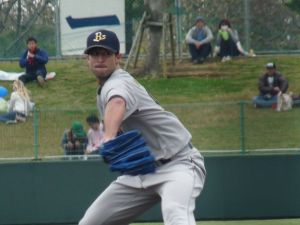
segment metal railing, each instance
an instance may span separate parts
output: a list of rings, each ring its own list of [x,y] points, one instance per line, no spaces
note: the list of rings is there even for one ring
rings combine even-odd
[[[254,108],[249,101],[241,101],[237,102],[225,102],[164,105],[165,109],[175,113],[191,133],[193,137],[192,142],[203,154],[221,154],[225,153],[234,154],[249,154],[259,152],[269,153],[272,152],[283,153],[299,151],[300,121],[298,108],[294,108],[290,111],[284,112],[278,112],[272,108],[258,109]],[[34,159],[64,157],[64,152],[60,145],[64,130],[70,128],[74,120],[81,122],[87,131],[88,127],[85,121],[86,117],[92,113],[97,113],[96,109],[77,110],[61,109],[43,109],[35,108],[32,114],[25,123],[9,124],[0,123],[0,159],[10,159],[23,158]]]

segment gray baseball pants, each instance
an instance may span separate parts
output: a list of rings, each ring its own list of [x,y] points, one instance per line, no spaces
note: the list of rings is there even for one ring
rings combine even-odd
[[[166,225],[196,225],[193,212],[195,208],[195,201],[197,196],[199,196],[203,188],[206,175],[203,158],[197,149],[187,146],[185,149],[172,158],[172,161],[157,168],[157,173],[138,176],[131,176],[125,175],[118,177],[116,181],[112,182],[102,194],[92,203],[79,223],[79,225],[126,225],[132,222],[137,217],[157,203],[161,201],[161,206],[164,223]]]

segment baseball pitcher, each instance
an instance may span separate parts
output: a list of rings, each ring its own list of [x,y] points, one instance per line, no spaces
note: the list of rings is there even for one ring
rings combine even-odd
[[[200,194],[203,188],[206,174],[203,157],[191,142],[191,135],[175,115],[163,109],[144,88],[127,72],[120,68],[119,63],[121,56],[119,52],[120,46],[118,38],[115,33],[107,30],[99,30],[90,34],[87,39],[87,47],[85,51],[89,68],[95,76],[99,84],[97,95],[97,105],[104,123],[105,130],[102,145],[99,150],[101,155],[112,171],[118,171],[121,175],[105,189],[89,207],[79,223],[81,225],[125,225],[131,223],[137,217],[156,204],[160,202],[165,225],[196,225],[193,212],[195,208],[195,200]],[[118,135],[120,128],[124,133]]]

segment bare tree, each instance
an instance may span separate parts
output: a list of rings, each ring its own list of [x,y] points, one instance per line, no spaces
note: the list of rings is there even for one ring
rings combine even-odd
[[[163,26],[163,16],[168,6],[168,1],[164,0],[144,0],[144,3],[146,10],[148,16],[146,20],[147,20],[148,30],[149,34],[148,51],[146,56],[146,60],[142,72],[145,73],[151,73],[156,72],[159,70],[160,66],[159,60],[160,56],[160,45],[162,37]]]

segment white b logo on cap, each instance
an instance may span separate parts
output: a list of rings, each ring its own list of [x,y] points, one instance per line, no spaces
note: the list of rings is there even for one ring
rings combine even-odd
[[[95,39],[94,37],[93,41],[98,42],[102,40],[105,40],[106,39],[106,35],[104,35],[100,32],[96,32],[98,33],[95,33]]]

